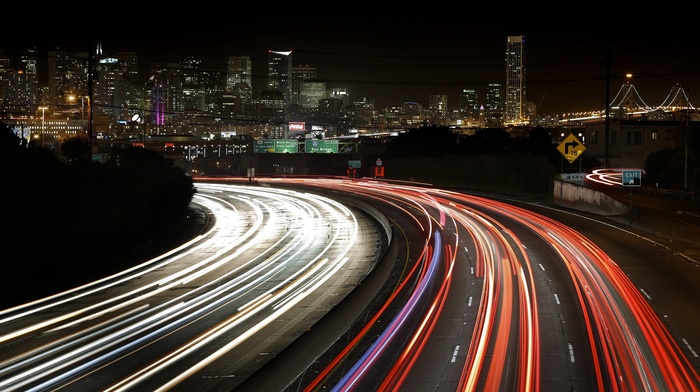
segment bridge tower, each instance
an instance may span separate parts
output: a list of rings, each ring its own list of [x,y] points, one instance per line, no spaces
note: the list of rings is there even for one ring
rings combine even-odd
[[[688,93],[686,89],[676,83],[670,90],[669,94],[661,105],[657,109],[665,111],[671,111],[671,112],[679,110],[695,109],[689,99]]]
[[[624,109],[625,113],[645,112],[653,110],[649,105],[645,103],[637,91],[633,84],[628,81],[622,85],[615,97],[610,103],[610,107],[614,109]]]

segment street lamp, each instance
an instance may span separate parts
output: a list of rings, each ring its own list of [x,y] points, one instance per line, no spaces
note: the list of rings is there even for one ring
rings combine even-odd
[[[89,97],[82,95],[80,96],[81,104],[81,118],[80,125],[81,131],[85,131],[84,112],[84,102],[86,98],[88,101],[88,107],[89,105]],[[76,98],[76,96],[72,95],[68,97],[70,101],[74,101]]]
[[[42,112],[42,121],[41,140],[41,146],[44,147],[44,143],[45,123],[45,110],[48,108],[44,106],[39,107],[39,108]]]

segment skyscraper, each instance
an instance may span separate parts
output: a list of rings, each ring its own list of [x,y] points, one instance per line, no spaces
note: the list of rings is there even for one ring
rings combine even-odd
[[[278,51],[268,50],[268,78],[267,89],[281,92],[285,100],[285,106],[291,104],[291,99],[292,57],[292,51]]]
[[[448,96],[445,94],[435,94],[429,96],[429,112],[433,119],[444,119],[448,117]]]
[[[222,103],[225,113],[229,113],[239,115],[245,112],[245,108],[252,100],[252,63],[249,56],[229,56],[227,63],[226,81]]]
[[[474,89],[466,89],[466,88],[462,90],[460,98],[460,112],[461,116],[469,122],[474,123],[479,118],[480,110],[477,91]]]
[[[57,50],[48,52],[48,100],[53,111],[64,106],[67,95],[86,95],[88,90],[87,86],[88,60],[88,52],[69,52]]]
[[[518,36],[508,36],[507,40],[506,59],[506,90],[505,117],[504,119],[506,124],[515,124],[524,122],[525,120],[523,113],[523,104],[525,100],[526,91],[525,86],[526,72],[525,61],[524,38],[523,34]]]
[[[229,92],[235,91],[240,85],[246,85],[249,89],[252,85],[252,63],[249,56],[229,56],[227,63],[227,77],[225,90]]]
[[[312,81],[316,81],[317,77],[317,68],[307,65],[300,65],[292,67],[292,73],[291,104],[301,104],[301,96],[300,98],[303,83]]]
[[[503,111],[502,88],[501,83],[489,83],[487,87],[484,111],[485,116],[484,120],[488,125],[495,126],[502,126],[503,122]]]

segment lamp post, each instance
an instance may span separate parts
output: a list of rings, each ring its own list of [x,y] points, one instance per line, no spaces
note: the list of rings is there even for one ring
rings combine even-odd
[[[45,110],[48,108],[44,106],[42,106],[38,108],[41,109],[42,113],[42,121],[41,138],[41,146],[44,147],[44,143],[45,123]]]
[[[88,106],[89,104],[89,97],[83,96],[85,95],[81,95],[80,97],[79,95],[81,102],[81,111],[80,126],[81,132],[85,131],[84,112],[84,102],[86,98],[88,98]],[[75,101],[76,97],[75,95],[70,95],[68,98],[70,102]]]
[[[84,96],[81,95],[80,97],[81,101],[81,132],[84,128]]]
[[[92,144],[92,135],[91,128],[92,120],[92,116],[91,101],[89,96],[81,96],[81,125],[84,130],[85,126],[83,116],[83,112],[84,108],[83,103],[83,99],[86,101],[88,110],[88,116],[89,128],[87,132],[90,143],[91,146]]]

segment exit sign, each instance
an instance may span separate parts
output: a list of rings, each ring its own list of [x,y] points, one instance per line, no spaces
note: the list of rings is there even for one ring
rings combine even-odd
[[[641,186],[641,170],[622,170],[622,185],[628,187],[637,187]]]

